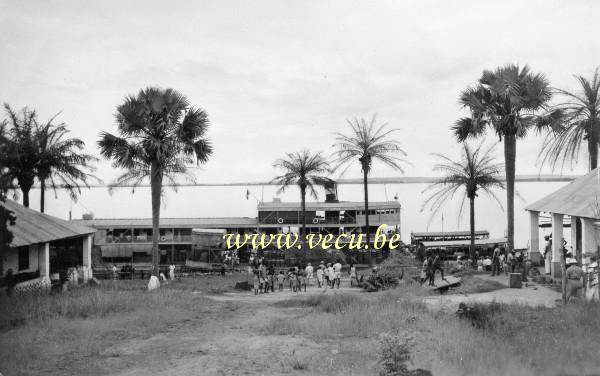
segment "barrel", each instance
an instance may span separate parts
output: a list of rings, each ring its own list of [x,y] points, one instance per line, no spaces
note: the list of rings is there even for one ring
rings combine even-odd
[[[521,288],[522,286],[522,275],[519,273],[510,273],[509,282],[509,287],[512,288]]]

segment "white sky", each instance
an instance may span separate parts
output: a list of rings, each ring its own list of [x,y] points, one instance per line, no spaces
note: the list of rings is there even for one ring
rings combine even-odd
[[[463,114],[456,101],[461,90],[476,81],[482,71],[507,63],[529,64],[534,71],[544,72],[555,87],[576,89],[573,73],[589,75],[600,62],[600,41],[597,24],[600,3],[591,1],[282,1],[14,1],[0,0],[0,100],[18,108],[27,105],[38,110],[42,120],[62,110],[59,120],[68,123],[74,135],[87,142],[88,152],[97,154],[95,146],[100,130],[115,131],[114,112],[125,96],[149,85],[177,88],[208,113],[212,124],[209,135],[216,149],[211,161],[197,172],[198,182],[264,181],[276,176],[271,164],[285,152],[308,148],[330,154],[334,131],[347,131],[346,118],[369,117],[377,111],[380,119],[401,130],[399,138],[413,165],[406,168],[406,175],[432,175],[433,151],[455,156],[458,150],[449,127]],[[533,135],[518,144],[517,174],[538,172],[535,162],[542,137]],[[108,183],[116,174],[108,162],[101,162],[97,174]],[[394,176],[394,172],[376,165],[372,176]],[[344,177],[360,177],[358,165]],[[584,156],[576,172],[584,171],[588,165]],[[502,159],[502,148],[497,148],[497,156]]]

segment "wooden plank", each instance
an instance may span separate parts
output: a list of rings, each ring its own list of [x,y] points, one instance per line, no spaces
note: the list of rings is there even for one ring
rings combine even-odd
[[[442,280],[440,275],[440,278],[436,278],[434,281],[435,286],[429,286],[426,281],[425,283],[421,286],[427,290],[434,291],[445,288],[456,286],[461,283],[461,279],[457,277],[453,276],[445,276],[445,280]]]

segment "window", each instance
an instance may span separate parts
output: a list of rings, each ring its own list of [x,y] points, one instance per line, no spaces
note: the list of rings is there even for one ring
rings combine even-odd
[[[29,248],[30,247],[27,246],[18,248],[18,269],[19,271],[29,269]]]

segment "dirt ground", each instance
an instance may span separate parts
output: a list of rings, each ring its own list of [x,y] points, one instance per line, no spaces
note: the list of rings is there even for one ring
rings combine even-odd
[[[137,339],[124,341],[106,351],[104,359],[95,364],[98,370],[102,369],[114,375],[126,376],[143,375],[247,375],[320,374],[337,375],[336,362],[349,361],[345,357],[353,352],[352,348],[359,347],[360,343],[336,342],[317,342],[304,336],[272,335],[261,332],[261,327],[273,319],[292,319],[298,315],[298,308],[273,308],[272,303],[290,299],[302,299],[309,295],[349,293],[363,294],[359,289],[342,288],[337,290],[310,288],[307,293],[278,292],[256,296],[252,293],[232,293],[210,296],[221,308],[219,314],[201,319],[199,324],[184,323],[147,339]],[[357,362],[357,368],[364,367],[365,373],[375,364],[371,365]],[[336,359],[336,355],[343,353],[345,359]]]

